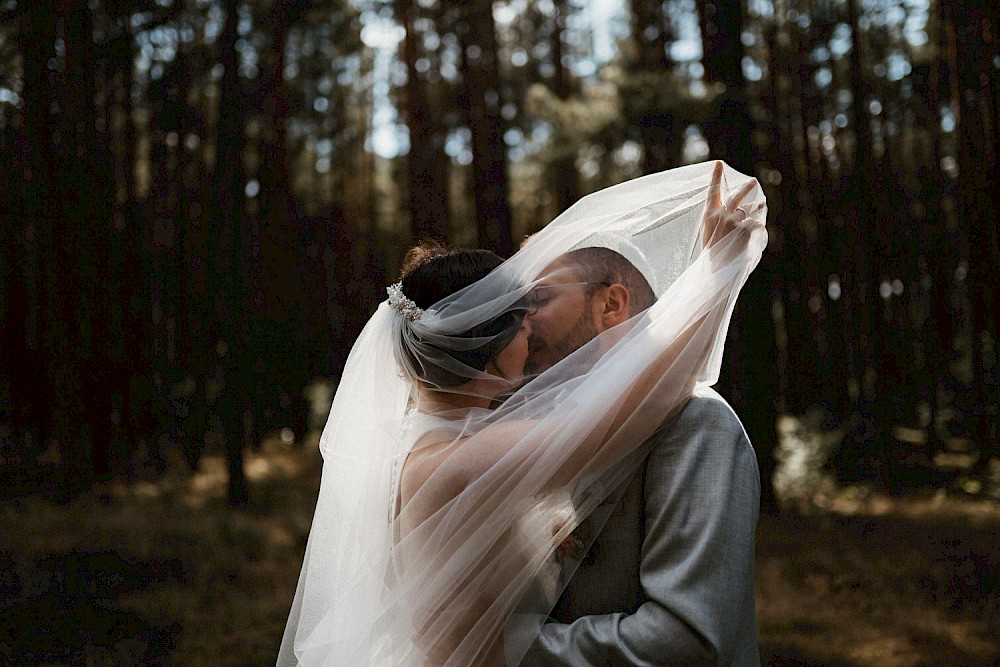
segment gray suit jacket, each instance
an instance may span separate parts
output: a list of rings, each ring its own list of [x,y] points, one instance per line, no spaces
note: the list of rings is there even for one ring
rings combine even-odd
[[[703,390],[670,422],[652,436],[650,453],[623,491],[613,496],[610,517],[521,663],[522,667],[670,665],[759,665],[754,592],[754,548],[759,506],[759,478],[756,457],[743,428],[730,406],[715,391]]]

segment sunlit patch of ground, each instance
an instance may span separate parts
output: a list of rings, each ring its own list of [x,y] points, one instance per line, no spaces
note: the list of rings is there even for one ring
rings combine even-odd
[[[1000,664],[1000,589],[998,585],[1000,507],[967,509],[968,500],[928,501],[880,497],[870,501],[878,510],[877,516],[856,510],[850,515],[763,517],[759,530],[757,576],[758,616],[763,653],[771,657],[794,657],[793,661],[765,660],[765,664],[833,664],[896,667]],[[971,515],[976,517],[975,526],[965,518]]]
[[[194,474],[177,464],[158,482],[109,483],[64,506],[34,496],[9,499],[0,508],[0,665],[202,665],[246,667],[273,665],[295,586],[318,490],[320,462],[315,440],[289,445],[274,437],[245,458],[252,499],[249,509],[234,511],[225,506],[226,465],[220,456],[205,456]],[[986,666],[1000,664],[998,578],[1000,505],[931,493],[920,496],[890,497],[863,488],[839,489],[827,488],[825,507],[761,519],[758,542],[757,589],[759,627],[763,664],[862,667]]]
[[[57,504],[37,496],[9,499],[0,508],[0,665],[189,665],[238,666],[273,665],[294,590],[318,489],[320,458],[314,440],[289,447],[274,439],[245,457],[252,498],[249,509],[234,511],[225,506],[226,468],[222,456],[205,456],[194,474],[177,464],[158,482],[108,482],[68,504]]]
[[[757,587],[758,617],[764,665],[848,665],[880,667],[981,666],[1000,665],[1000,503],[988,497],[974,497],[959,476],[956,493],[931,488],[902,495],[888,495],[865,485],[840,487],[823,467],[843,434],[818,428],[819,414],[797,418],[785,416],[779,422],[780,441],[775,486],[785,512],[777,516],[762,516],[758,538]],[[967,467],[971,461],[958,457],[953,463]]]

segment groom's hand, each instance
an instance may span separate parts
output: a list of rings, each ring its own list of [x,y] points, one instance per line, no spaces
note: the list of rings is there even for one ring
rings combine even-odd
[[[723,204],[722,193],[723,163],[716,161],[707,193],[706,205],[703,220],[703,248],[709,248],[733,231],[740,230],[746,236],[759,222],[757,213],[764,208],[764,202],[743,205],[743,202],[759,183],[753,177],[744,184]]]

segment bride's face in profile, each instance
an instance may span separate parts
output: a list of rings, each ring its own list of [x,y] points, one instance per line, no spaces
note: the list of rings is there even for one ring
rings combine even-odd
[[[505,380],[512,386],[519,384],[524,375],[524,369],[528,354],[528,338],[531,332],[527,318],[523,318],[519,329],[512,340],[487,366],[487,371]]]

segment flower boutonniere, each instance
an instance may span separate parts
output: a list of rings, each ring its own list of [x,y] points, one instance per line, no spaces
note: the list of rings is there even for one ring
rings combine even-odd
[[[590,533],[590,523],[585,519],[561,542],[557,545],[556,552],[557,556],[561,559],[568,558],[578,561],[582,561],[586,554],[588,548],[592,541]]]

